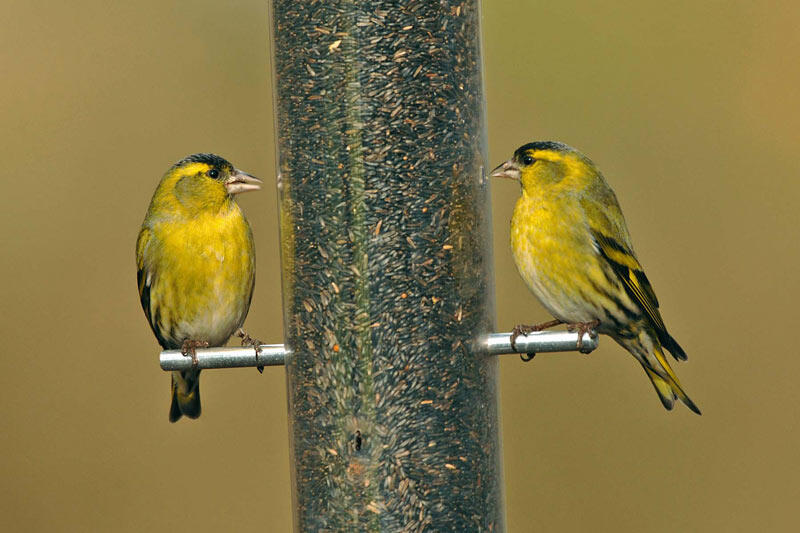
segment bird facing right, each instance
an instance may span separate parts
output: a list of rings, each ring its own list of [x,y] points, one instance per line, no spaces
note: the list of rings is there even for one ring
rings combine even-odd
[[[640,362],[666,409],[672,409],[675,399],[679,399],[694,412],[700,415],[700,410],[684,391],[665,356],[664,347],[678,360],[687,360],[687,355],[667,330],[660,314],[656,295],[637,258],[616,196],[592,161],[572,147],[557,142],[543,141],[526,144],[517,149],[512,157],[493,171],[492,176],[511,179],[521,183],[522,193],[514,208],[511,224],[511,247],[518,270],[526,283],[542,304],[557,320],[542,326],[564,323],[583,331],[591,329],[610,336]],[[515,335],[538,330],[541,326],[517,326]]]
[[[199,370],[194,348],[202,346],[222,346],[243,323],[248,312],[254,286],[255,264],[254,244],[250,227],[234,198],[238,193],[259,190],[261,180],[233,167],[231,163],[214,154],[198,153],[184,158],[169,169],[156,188],[137,240],[136,249],[138,288],[143,310],[162,349],[182,349],[186,355],[191,354],[196,365],[192,369],[172,372],[171,402],[169,420],[173,423],[183,416],[197,418],[201,411],[199,388]]]

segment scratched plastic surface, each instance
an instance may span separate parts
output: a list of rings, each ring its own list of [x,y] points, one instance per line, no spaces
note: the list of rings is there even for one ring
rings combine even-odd
[[[496,358],[482,356],[475,340],[493,329],[488,191],[478,3],[444,1],[364,2],[275,0],[272,14],[279,152],[279,185],[286,340],[292,352],[287,362],[296,530],[301,531],[503,531],[496,388]]]

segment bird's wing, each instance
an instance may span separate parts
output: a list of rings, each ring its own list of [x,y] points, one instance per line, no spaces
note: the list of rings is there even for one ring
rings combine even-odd
[[[631,247],[630,240],[623,217],[615,198],[606,198],[602,205],[589,200],[583,201],[589,229],[599,252],[620,280],[629,296],[642,310],[660,338],[669,337],[658,308],[659,304],[655,293]]]
[[[136,250],[137,268],[137,278],[140,301],[148,321],[152,322],[150,303],[150,276],[145,261],[145,253],[152,235],[151,231],[147,228],[143,227],[137,240]]]
[[[168,342],[160,330],[158,310],[153,317],[153,309],[151,303],[151,290],[153,279],[153,273],[149,268],[145,259],[145,255],[153,235],[149,228],[143,227],[137,240],[136,250],[137,266],[137,278],[139,295],[141,304],[147,319],[160,345],[166,349]]]

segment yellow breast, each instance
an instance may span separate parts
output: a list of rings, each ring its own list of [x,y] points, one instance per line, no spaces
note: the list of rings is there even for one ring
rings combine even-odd
[[[523,279],[545,308],[558,318],[567,322],[589,321],[593,318],[581,292],[588,271],[594,268],[594,259],[590,241],[586,237],[586,232],[575,226],[583,219],[577,211],[578,207],[565,202],[536,198],[523,194],[516,203],[512,218],[510,240],[513,255],[518,269]]]
[[[165,221],[153,226],[155,263],[152,268],[156,273],[154,286],[151,292],[152,305],[158,308],[163,321],[173,329],[175,336],[209,341],[213,345],[223,344],[227,339],[243,322],[248,309],[254,278],[254,248],[250,227],[235,203],[229,211],[222,214],[203,214],[186,221]]]

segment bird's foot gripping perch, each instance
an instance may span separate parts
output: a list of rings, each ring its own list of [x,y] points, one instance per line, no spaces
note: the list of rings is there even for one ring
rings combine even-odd
[[[209,346],[209,343],[206,341],[202,341],[186,339],[183,343],[181,349],[182,355],[187,356],[191,356],[192,360],[192,364],[193,368],[198,368],[198,360],[196,350],[198,348],[205,348]]]
[[[601,323],[596,319],[592,321],[581,323],[573,323],[567,324],[567,330],[571,332],[577,332],[578,334],[577,347],[580,352],[586,354],[590,353],[591,350],[584,350],[583,345],[583,338],[584,334],[588,334],[593,339],[597,337],[597,334],[594,329]]]
[[[521,335],[527,336],[529,333],[541,331],[553,327],[562,323],[559,319],[555,319],[550,321],[534,325],[525,325],[521,324],[514,327],[510,338],[510,342],[512,350],[516,351],[516,339]],[[536,353],[528,353],[526,354],[520,354],[520,359],[524,362],[530,361],[535,357]]]
[[[240,327],[236,334],[241,340],[241,346],[252,346],[255,350],[257,361],[261,351],[260,347],[263,343],[260,340],[253,338],[248,334]],[[261,365],[256,367],[259,373],[263,373],[264,367],[265,366]]]

